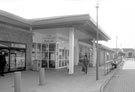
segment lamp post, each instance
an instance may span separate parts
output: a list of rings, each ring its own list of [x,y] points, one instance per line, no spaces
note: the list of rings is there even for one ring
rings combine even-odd
[[[99,74],[98,76],[99,72],[99,68],[98,70],[99,64],[99,48],[98,43],[99,37],[99,33],[98,29],[99,31],[98,24],[98,14],[99,4],[97,0],[96,8],[97,18],[96,16],[97,22],[97,36],[96,34],[97,46],[96,44],[97,48],[97,53],[96,66],[96,80],[100,79],[99,78]]]
[[[116,36],[116,58],[117,56],[117,50],[118,52],[117,48],[118,50],[117,45],[118,36]]]

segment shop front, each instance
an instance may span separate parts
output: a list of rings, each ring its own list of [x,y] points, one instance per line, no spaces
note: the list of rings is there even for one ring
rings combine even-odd
[[[32,61],[34,66],[34,62],[38,62],[39,63],[37,67],[43,67],[47,69],[58,69],[67,67],[69,62],[69,53],[68,40],[66,38],[55,36],[57,35],[50,35],[54,37],[46,37],[45,33],[44,35],[39,34],[38,35],[40,35],[41,38],[41,36],[44,37],[40,39],[40,44],[38,40],[38,44],[36,41],[36,40],[33,42],[32,49]],[[37,35],[37,33],[35,37],[34,35],[34,39],[39,39]],[[38,70],[38,69],[39,68],[35,69]]]
[[[0,51],[5,52],[6,64],[5,68],[5,72],[8,72],[20,70],[25,70],[26,68],[26,45],[24,44],[19,43],[5,42],[1,42],[0,40]]]
[[[99,31],[99,40],[104,40],[106,41],[110,39],[103,31],[97,28],[97,27],[91,19],[91,17],[90,16],[86,14],[86,15],[66,16],[57,18],[45,19],[38,20],[34,20],[31,22],[32,24],[33,39],[33,43],[32,48],[33,46],[32,54],[32,58],[33,66],[38,67],[44,67],[48,69],[49,68],[58,69],[67,67],[69,70],[69,74],[73,74],[74,72],[75,65],[78,65],[82,58],[86,53],[87,57],[88,55],[89,65],[92,66],[96,65],[96,44],[95,46],[96,40],[95,42],[97,31]],[[38,62],[38,64],[37,64],[33,62]],[[79,44],[82,42],[84,44]]]
[[[0,12],[0,51],[4,51],[6,56],[6,64],[7,62],[5,72],[17,71],[18,70],[25,70],[30,69],[31,63],[31,53],[32,37],[32,32],[30,30],[30,25],[26,22],[28,21],[24,19],[17,16],[13,14],[11,14],[7,12],[2,11],[0,10],[1,14]]]

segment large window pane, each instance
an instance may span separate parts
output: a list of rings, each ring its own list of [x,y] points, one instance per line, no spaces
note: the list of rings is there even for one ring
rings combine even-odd
[[[56,48],[55,43],[50,43],[49,46],[49,51],[55,51],[55,46]]]

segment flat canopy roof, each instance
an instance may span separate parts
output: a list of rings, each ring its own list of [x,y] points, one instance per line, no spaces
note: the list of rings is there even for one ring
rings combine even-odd
[[[96,24],[91,17],[87,14],[82,14],[84,15],[79,15],[65,16],[57,17],[46,19],[42,18],[34,19],[29,20],[31,21],[31,23],[33,30],[36,29],[52,28],[61,27],[75,27],[82,30],[86,31],[94,35],[95,35],[96,38],[96,34],[98,31],[99,35],[99,40],[103,40],[107,41],[111,39],[110,38],[99,26],[99,30],[96,25]]]
[[[63,16],[51,18],[43,18],[29,19],[25,19],[10,13],[3,11],[0,10],[0,23],[2,23],[15,26],[18,27],[26,29],[30,29],[31,26],[33,30],[40,29],[52,28],[63,27],[73,27],[89,32],[91,34],[95,35],[96,38],[96,34],[98,31],[99,35],[99,40],[103,40],[107,41],[111,39],[110,38],[99,26],[99,30],[96,25],[96,24],[93,20],[89,15],[90,14],[77,15]]]
[[[99,44],[100,47],[98,48],[101,48],[105,50],[110,51],[114,53],[116,51],[114,50],[113,49],[106,46],[102,44]]]

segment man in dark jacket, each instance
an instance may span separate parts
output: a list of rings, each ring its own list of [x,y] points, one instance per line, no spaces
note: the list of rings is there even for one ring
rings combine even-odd
[[[0,72],[1,76],[4,76],[4,69],[6,64],[5,53],[4,52],[0,52]]]
[[[82,63],[83,63],[82,67],[82,71],[86,73],[87,75],[87,71],[88,61],[87,55],[85,55],[83,60]]]

